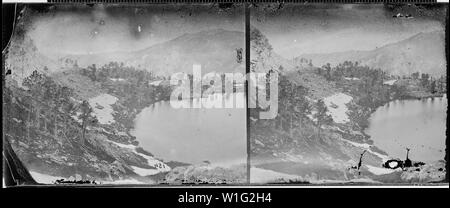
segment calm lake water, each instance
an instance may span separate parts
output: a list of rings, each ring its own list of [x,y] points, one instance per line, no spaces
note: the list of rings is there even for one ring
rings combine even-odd
[[[370,123],[366,133],[370,135],[376,146],[387,152],[391,157],[405,159],[407,147],[411,149],[409,158],[414,161],[418,161],[429,162],[443,159],[445,155],[446,123],[447,97],[445,96],[442,98],[431,98],[419,100],[405,100],[393,101],[377,109],[370,119]]]
[[[165,161],[176,161],[197,164],[208,161],[213,164],[225,166],[245,163],[246,159],[246,122],[245,97],[244,93],[237,93],[226,96],[219,94],[215,94],[203,99],[208,104],[219,102],[223,97],[223,102],[232,103],[237,103],[237,108],[190,108],[186,109],[182,108],[177,109],[172,107],[169,101],[164,101],[156,103],[144,109],[137,117],[135,121],[135,128],[133,132],[142,147]],[[202,102],[200,99],[193,99],[193,102],[198,104]],[[178,101],[179,102],[192,102],[188,100]]]

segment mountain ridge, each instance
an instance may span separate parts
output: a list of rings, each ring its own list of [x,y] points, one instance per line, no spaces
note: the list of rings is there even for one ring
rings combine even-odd
[[[311,59],[314,65],[321,66],[327,63],[334,65],[347,61],[356,61],[374,68],[380,68],[395,75],[404,75],[416,72],[427,73],[437,76],[444,75],[446,74],[445,64],[445,48],[443,44],[445,35],[443,31],[433,31],[431,32],[420,32],[408,38],[395,43],[388,44],[373,50],[363,51],[347,51],[331,53],[324,53],[304,54],[294,58],[294,60],[300,58]],[[423,57],[427,57],[427,59],[420,59]]]
[[[210,72],[214,71],[221,72],[234,72],[240,70],[245,71],[243,67],[244,59],[239,63],[235,60],[237,55],[236,50],[244,47],[244,38],[245,36],[243,32],[219,29],[201,31],[196,33],[186,33],[173,39],[160,43],[132,52],[116,52],[95,54],[77,55],[68,55],[59,60],[64,62],[68,59],[72,61],[76,61],[79,66],[87,66],[93,64],[106,64],[110,62],[122,62],[126,65],[153,72],[159,75],[169,75],[176,72],[192,72],[192,64],[201,64],[203,72]]]

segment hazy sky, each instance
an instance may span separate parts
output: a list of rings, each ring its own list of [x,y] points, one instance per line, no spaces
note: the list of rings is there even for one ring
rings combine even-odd
[[[369,6],[367,5],[335,5],[326,7],[314,5],[312,6],[291,6],[287,5],[277,12],[266,12],[270,9],[261,6],[253,10],[251,21],[252,24],[266,35],[276,52],[286,58],[296,57],[302,54],[309,53],[328,53],[353,50],[371,50],[384,45],[406,39],[420,32],[428,32],[438,30],[444,30],[444,26],[435,18],[432,18],[437,15],[429,11],[420,11],[412,7],[404,8],[387,8],[382,5]],[[412,14],[414,18],[409,19],[403,18],[393,18],[393,15],[400,13],[407,14]]]
[[[66,54],[80,54],[139,50],[161,42],[175,38],[186,33],[192,33],[219,28],[237,31],[244,31],[244,17],[243,8],[229,9],[224,11],[210,5],[177,7],[169,5],[163,6],[149,6],[133,7],[129,6],[113,7],[97,6],[93,7],[85,6],[65,6],[51,7],[48,12],[34,13],[28,13],[31,24],[28,34],[33,40],[39,51],[48,56],[56,56]]]
[[[33,40],[39,51],[45,55],[56,57],[68,54],[81,54],[123,51],[133,51],[145,48],[155,44],[175,38],[185,33],[193,33],[205,30],[221,28],[227,30],[244,31],[244,15],[242,7],[224,11],[210,5],[177,7],[169,5],[107,7],[101,5],[92,7],[86,6],[65,6],[51,7],[47,12],[33,13],[27,13],[31,23],[27,33]],[[380,4],[375,6],[361,5],[336,5],[320,6],[316,5],[296,6],[286,5],[278,12],[273,12],[260,4],[258,8],[252,10],[251,24],[259,29],[267,36],[275,51],[286,58],[291,58],[306,53],[325,53],[354,50],[371,50],[384,45],[402,40],[421,32],[443,30],[444,26],[435,18],[436,14],[427,10],[419,10],[415,8],[388,8]],[[410,19],[391,17],[399,12],[412,14],[414,18]]]

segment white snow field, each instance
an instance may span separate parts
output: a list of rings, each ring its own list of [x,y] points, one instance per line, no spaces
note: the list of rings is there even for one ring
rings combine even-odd
[[[92,108],[93,108],[94,114],[97,118],[100,124],[110,124],[114,122],[114,118],[112,114],[114,111],[111,105],[115,103],[118,99],[115,97],[111,95],[107,94],[101,94],[93,98],[89,99],[89,103]]]
[[[35,181],[39,183],[46,184],[52,184],[57,180],[62,179],[66,179],[63,177],[53,176],[46,174],[39,173],[34,171],[29,171],[29,172]]]
[[[160,172],[158,169],[151,169],[141,168],[134,166],[130,166],[133,170],[136,173],[141,176],[155,175],[156,174]]]
[[[345,123],[349,121],[349,119],[347,113],[348,109],[346,105],[348,103],[352,100],[352,97],[343,93],[338,93],[331,96],[325,98],[324,101],[328,109],[329,115],[331,115],[334,122],[339,123]]]

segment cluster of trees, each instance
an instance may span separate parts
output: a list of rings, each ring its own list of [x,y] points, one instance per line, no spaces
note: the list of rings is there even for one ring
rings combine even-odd
[[[328,63],[320,68],[316,68],[316,73],[322,76],[329,81],[334,81],[339,87],[352,94],[355,99],[356,103],[364,108],[368,108],[369,111],[393,99],[401,99],[407,97],[407,90],[406,86],[398,85],[388,85],[384,84],[385,81],[396,78],[383,71],[380,69],[376,69],[363,65],[361,65],[357,62],[345,61],[333,67]],[[341,81],[345,79],[355,79],[360,80],[357,82],[352,82],[351,84]]]
[[[125,66],[123,63],[111,62],[100,67],[95,65],[91,65],[85,68],[79,68],[80,74],[89,78],[94,82],[99,83],[102,89],[104,89],[110,94],[120,99],[117,101],[119,102],[112,106],[116,113],[115,114],[116,121],[124,125],[125,128],[132,128],[134,124],[133,122],[136,113],[154,103],[163,100],[169,100],[172,89],[170,85],[167,85],[169,78],[156,76],[151,71],[137,69],[130,66]],[[150,84],[154,81],[165,81],[165,84],[154,85]]]
[[[358,62],[345,61],[333,67],[328,63],[320,68],[316,68],[316,73],[324,77],[329,81],[334,81],[339,87],[344,89],[344,91],[349,91],[360,105],[373,108],[389,100],[393,96],[401,96],[402,90],[396,88],[397,86],[393,88],[382,83],[390,78],[388,74],[380,69],[374,69],[367,66],[360,65]],[[345,78],[357,79],[360,81],[353,84],[347,85],[342,82]]]
[[[306,64],[311,67],[313,66],[312,59],[300,58],[295,58],[293,59],[294,65],[299,65]]]
[[[446,91],[446,79],[443,75],[437,78],[431,76],[430,74],[426,73],[415,72],[414,74],[413,72],[409,78],[420,82],[421,86],[431,93],[445,93]]]
[[[330,63],[328,63],[320,68],[316,68],[316,73],[325,77],[329,81],[337,81],[341,80],[345,78],[357,78],[359,79],[365,77],[371,79],[371,81],[381,81],[388,79],[389,75],[385,72],[380,69],[373,69],[365,65],[361,65],[357,62],[348,61],[344,61],[344,62],[332,67]]]
[[[374,86],[381,86],[383,82],[391,79],[411,79],[417,81],[427,92],[434,93],[446,93],[446,78],[443,76],[436,78],[427,73],[423,73],[417,72],[413,73],[409,76],[405,75],[403,77],[390,75],[384,71],[380,69],[374,69],[364,65],[361,65],[357,62],[345,61],[333,67],[328,63],[321,67],[316,69],[316,73],[323,76],[329,81],[335,81],[337,82],[345,78],[349,78],[352,79],[356,78],[362,80],[368,84],[363,87],[367,87]],[[394,86],[394,91],[398,93],[398,86]]]
[[[71,98],[73,95],[73,89],[57,84],[54,80],[47,76],[42,74],[35,70],[32,74],[24,79],[23,84],[28,89],[28,93],[34,98],[39,99],[40,103],[45,103],[48,107],[59,110],[65,112],[69,115],[73,115],[75,106],[71,100]]]
[[[327,113],[328,111],[327,107],[325,103],[322,99],[321,99],[317,101],[316,106],[316,111],[317,111],[313,116],[316,121],[317,128],[318,134],[319,139],[320,137],[321,129],[323,125],[327,125],[331,123],[333,121],[331,116]]]
[[[288,132],[292,135],[293,131],[297,128],[301,127],[306,120],[308,119],[307,115],[311,112],[312,107],[309,103],[306,97],[308,93],[308,91],[305,87],[296,85],[288,80],[286,76],[279,76],[279,89],[278,96],[279,102],[278,111],[278,115],[275,120],[276,120],[278,128],[282,129]]]
[[[312,124],[316,126],[317,130],[317,137],[320,137],[321,129],[323,126],[331,123],[332,119],[328,112],[327,106],[322,99],[315,102],[310,102],[307,97],[309,92],[307,88],[292,82],[284,75],[279,75],[278,96],[278,113],[275,119],[265,120],[258,120],[265,126],[271,126],[281,131],[286,132],[292,137],[296,130],[308,127]],[[250,113],[256,117],[257,112],[265,110],[263,109],[251,109]],[[311,118],[315,121],[313,122],[310,118]]]
[[[98,120],[93,113],[93,109],[87,100],[79,102],[74,99],[75,95],[74,89],[59,84],[52,78],[35,70],[30,76],[24,79],[23,84],[26,89],[26,96],[11,100],[25,100],[22,104],[37,112],[27,112],[24,110],[13,110],[20,105],[9,102],[10,108],[15,112],[11,114],[23,121],[32,122],[36,121],[42,131],[50,131],[54,132],[56,125],[66,126],[70,126],[70,138],[81,137],[81,144],[87,144],[87,128],[98,126]],[[106,90],[111,94],[119,98],[119,104],[112,106],[115,110],[123,119],[125,126],[131,128],[136,113],[140,110],[159,100],[169,100],[171,91],[170,86],[153,86],[148,83],[158,78],[163,80],[166,78],[156,77],[150,72],[142,70],[137,70],[131,67],[126,67],[122,64],[112,62],[101,67],[94,65],[84,68],[78,68],[80,74],[85,76],[93,81],[101,84],[101,88]],[[55,117],[64,118],[57,122],[64,122],[60,124],[55,124]],[[124,81],[114,81],[110,78],[115,79]],[[23,91],[21,88],[17,91]]]
[[[152,72],[144,70],[139,70],[134,68],[130,66],[126,66],[122,63],[114,62],[109,63],[99,67],[95,64],[93,64],[85,68],[80,68],[81,74],[88,77],[93,81],[104,82],[110,79],[126,79],[133,82],[136,82],[138,85],[144,82],[156,79],[167,79],[164,77],[156,77]]]
[[[266,49],[270,51],[273,49],[267,38],[257,29],[255,28],[251,28],[250,37],[250,41],[252,42],[252,46],[258,54],[259,56],[263,51],[265,49]]]
[[[169,87],[160,85],[158,86],[154,86],[150,84],[152,81],[159,80],[166,80],[166,77],[160,77],[156,76],[150,71],[136,69],[130,66],[125,66],[123,63],[111,62],[98,68],[95,64],[80,69],[82,75],[89,77],[93,82],[100,82],[103,88],[107,89],[109,93],[113,94],[121,98],[120,102],[125,105],[135,109],[140,109],[142,106],[146,106],[159,100],[167,100],[170,96],[171,91]]]
[[[87,101],[83,101],[82,103],[78,103],[73,100],[74,93],[73,89],[57,84],[52,78],[38,72],[39,71],[34,71],[32,74],[24,79],[23,86],[28,90],[16,89],[14,91],[8,90],[8,92],[15,92],[19,94],[10,94],[11,98],[23,101],[20,103],[8,102],[7,104],[9,109],[21,108],[21,106],[25,106],[26,108],[11,115],[18,117],[27,124],[22,126],[29,126],[34,123],[37,123],[40,130],[52,134],[57,135],[56,126],[62,128],[70,126],[78,128],[72,118],[76,116],[77,118],[81,120],[82,142],[84,145],[86,142],[85,132],[88,125],[96,124],[96,118],[92,113],[92,109]],[[68,132],[70,128],[65,128],[64,132]],[[76,135],[76,133],[69,137]]]
[[[402,84],[386,85],[385,81],[393,79],[413,80],[414,85],[419,85],[428,92],[435,93],[445,93],[446,83],[445,77],[433,78],[430,74],[416,72],[408,76],[392,76],[380,69],[376,69],[361,65],[357,62],[345,61],[333,67],[328,63],[320,68],[317,68],[315,72],[329,81],[335,82],[338,87],[351,94],[354,99],[356,105],[350,106],[351,110],[351,117],[362,127],[367,125],[367,118],[373,110],[391,100],[409,98],[409,92],[414,89],[409,89],[408,85]],[[356,82],[343,82],[344,79],[359,80]]]

